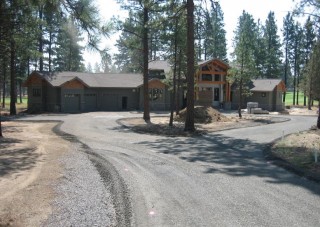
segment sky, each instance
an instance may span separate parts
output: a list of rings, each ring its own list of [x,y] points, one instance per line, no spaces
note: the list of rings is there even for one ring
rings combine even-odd
[[[272,10],[275,14],[276,20],[278,28],[278,34],[281,38],[281,32],[283,21],[283,19],[288,12],[292,11],[297,1],[293,2],[292,0],[218,0],[220,4],[224,14],[224,19],[226,34],[227,43],[227,47],[228,53],[232,53],[232,40],[234,35],[234,31],[237,25],[238,19],[244,10],[249,13],[254,17],[256,21],[260,19],[263,24],[264,24],[268,14]],[[112,16],[117,15],[124,17],[127,15],[126,12],[121,10],[119,5],[116,2],[116,0],[96,0],[96,3],[100,11],[101,17],[105,20],[109,20]],[[110,39],[104,41],[102,46],[108,46],[113,54],[118,51],[114,45],[116,40],[120,33],[115,33],[117,34],[112,35]],[[93,53],[90,53],[86,51],[84,57],[86,64],[89,62],[93,67],[96,62],[100,63],[100,59],[98,55]]]

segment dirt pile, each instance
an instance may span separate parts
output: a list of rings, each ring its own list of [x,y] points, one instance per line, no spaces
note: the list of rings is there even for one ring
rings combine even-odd
[[[195,106],[194,111],[194,117],[195,123],[202,123],[221,122],[226,122],[230,121],[230,119],[223,115],[217,110],[211,107],[205,106]],[[181,111],[180,111],[179,115],[176,115],[174,119],[177,121],[185,121],[186,115],[186,108]]]

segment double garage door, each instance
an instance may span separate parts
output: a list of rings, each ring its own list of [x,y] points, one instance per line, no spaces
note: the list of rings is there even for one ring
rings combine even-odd
[[[99,102],[99,109],[98,107],[98,103],[97,94],[93,93],[90,94],[84,94],[82,98],[80,94],[65,94],[64,97],[64,103],[65,103],[63,112],[64,111],[65,112],[73,113],[85,111],[85,112],[101,110],[102,111],[113,111],[126,110],[128,105],[128,97],[117,94],[103,94]],[[81,108],[81,102],[83,106]],[[83,100],[80,99],[83,98]]]
[[[65,100],[64,112],[69,112],[71,113],[76,112],[80,112],[81,110],[81,95],[79,94],[67,94],[64,96]],[[97,109],[97,95],[95,94],[85,94],[84,97],[84,103],[83,110],[86,111],[96,111]]]

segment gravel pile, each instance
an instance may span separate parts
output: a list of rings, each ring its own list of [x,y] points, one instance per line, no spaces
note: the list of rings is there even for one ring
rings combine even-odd
[[[56,188],[58,196],[54,202],[53,206],[54,210],[52,215],[48,219],[44,226],[116,226],[116,213],[114,209],[110,192],[106,189],[102,179],[94,166],[89,159],[87,154],[82,151],[83,147],[78,143],[73,143],[72,151],[71,151],[61,160],[65,168],[65,172],[60,184]]]

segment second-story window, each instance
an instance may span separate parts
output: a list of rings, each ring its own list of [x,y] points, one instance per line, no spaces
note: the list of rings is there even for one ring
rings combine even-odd
[[[212,81],[212,75],[210,74],[202,74],[202,81]]]

